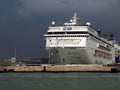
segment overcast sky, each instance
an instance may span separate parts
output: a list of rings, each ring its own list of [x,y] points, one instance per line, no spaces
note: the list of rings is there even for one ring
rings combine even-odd
[[[120,42],[120,10],[119,12],[120,6],[120,0],[0,0],[0,50],[0,59],[5,59],[14,56],[14,48],[18,49],[17,50],[17,57],[20,58],[45,58],[47,57],[47,53],[45,51],[45,43],[43,35],[46,33],[47,29],[51,22],[53,20],[59,23],[63,23],[69,20],[76,11],[78,13],[79,21],[80,23],[84,23],[88,21],[90,21],[92,24],[96,29],[100,29],[103,33],[113,33],[119,42]]]

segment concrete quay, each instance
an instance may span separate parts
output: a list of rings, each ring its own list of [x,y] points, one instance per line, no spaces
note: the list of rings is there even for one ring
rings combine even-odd
[[[46,71],[51,72],[110,72],[111,70],[111,68],[109,67],[104,67],[100,65],[56,65],[54,66],[48,66],[46,67]]]
[[[15,65],[17,66],[13,65],[15,66],[0,66],[0,72],[120,72],[120,67],[112,67],[108,66],[96,65],[48,65],[34,66],[19,66]]]
[[[40,72],[44,71],[44,67],[42,66],[0,66],[0,72]]]

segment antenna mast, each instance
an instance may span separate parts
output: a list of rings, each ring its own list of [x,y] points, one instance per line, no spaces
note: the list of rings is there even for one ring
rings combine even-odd
[[[77,17],[77,13],[74,13],[74,15],[71,19],[70,22],[73,23],[77,24],[77,20],[80,18]]]

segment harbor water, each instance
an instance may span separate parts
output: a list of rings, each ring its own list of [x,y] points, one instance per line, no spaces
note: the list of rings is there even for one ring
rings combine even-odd
[[[0,90],[120,90],[120,73],[0,73]]]

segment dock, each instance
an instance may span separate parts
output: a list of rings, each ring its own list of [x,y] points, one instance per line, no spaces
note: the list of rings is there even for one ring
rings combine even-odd
[[[110,66],[96,65],[46,65],[32,66],[22,66],[15,65],[11,66],[0,66],[0,72],[120,72],[120,66],[114,67],[116,66]]]

